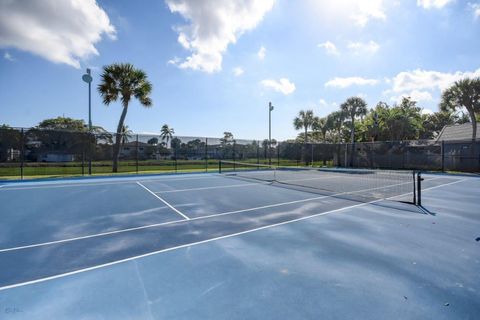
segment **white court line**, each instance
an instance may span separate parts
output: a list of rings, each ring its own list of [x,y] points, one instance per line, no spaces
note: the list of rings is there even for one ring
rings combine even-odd
[[[378,187],[376,188],[366,189],[349,192],[337,193],[338,194],[320,196],[274,204],[238,210],[195,217],[184,220],[177,220],[130,228],[106,232],[90,235],[53,241],[34,244],[22,246],[0,249],[0,253],[4,252],[13,251],[56,244],[92,238],[138,230],[157,227],[160,226],[189,221],[201,220],[216,217],[259,210],[300,203],[334,197],[345,194],[364,192],[369,190],[380,189],[385,187]],[[412,193],[410,192],[400,196],[402,196]],[[398,195],[390,198],[400,197]],[[390,185],[389,187],[399,185]],[[175,208],[171,207],[175,210]]]
[[[57,188],[74,187],[104,185],[130,184],[134,184],[138,181],[143,182],[153,182],[172,181],[195,180],[208,178],[213,177],[219,178],[218,177],[210,174],[209,176],[205,175],[200,177],[195,177],[183,178],[173,177],[169,178],[165,176],[156,177],[151,179],[131,180],[111,182],[102,182],[88,181],[83,183],[79,183],[47,184],[43,184],[32,186],[17,187],[13,184],[3,185],[11,188],[3,189],[7,191],[16,190],[36,189],[49,188]],[[112,177],[115,178],[120,178],[118,177]]]
[[[136,183],[140,186],[158,199],[174,211],[181,216],[187,220],[190,220],[190,218],[181,212],[166,201],[149,189],[140,182],[138,180]]]
[[[382,200],[375,200],[370,202],[358,204],[312,215],[278,223],[231,234],[200,241],[173,247],[152,252],[107,263],[95,266],[74,271],[43,278],[24,282],[6,286],[0,287],[0,291],[33,284],[47,281],[68,276],[93,270],[129,261],[146,257],[157,254],[187,247],[193,246],[218,240],[232,237],[257,231],[287,224],[311,218],[324,215],[331,213],[366,205]]]
[[[368,202],[354,205],[324,212],[308,216],[298,218],[274,224],[264,226],[240,232],[191,243],[160,250],[136,256],[99,265],[74,271],[38,279],[1,287],[0,286],[0,291],[47,281],[72,275],[102,268],[150,256],[183,248],[211,242],[244,234],[288,224],[328,214],[371,204],[382,201],[384,199],[378,199]],[[457,183],[467,180],[468,178],[442,185],[424,189],[423,191],[430,190]],[[386,200],[407,195],[411,193],[411,192],[388,198]]]

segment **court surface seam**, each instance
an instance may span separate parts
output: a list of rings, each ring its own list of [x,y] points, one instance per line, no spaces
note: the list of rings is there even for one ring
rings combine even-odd
[[[178,214],[187,220],[190,220],[190,218],[181,212],[165,200],[156,194],[148,188],[141,183],[142,182],[137,181],[136,184],[138,185],[154,196],[166,205],[173,210]]]
[[[21,250],[31,248],[63,243],[110,235],[151,228],[189,221],[193,221],[212,218],[234,214],[271,208],[305,202],[319,200],[340,195],[345,193],[340,193],[338,194],[321,196],[274,204],[250,208],[242,209],[220,213],[202,216],[179,220],[164,222],[142,226],[123,229],[100,233],[96,234],[77,237],[40,243],[21,246],[0,249],[0,253],[4,252]],[[411,192],[404,194],[390,197],[390,199],[411,194]],[[447,185],[452,183],[449,183],[431,188],[435,188]],[[466,179],[452,182],[455,183],[466,180]],[[423,191],[430,190],[430,188],[428,188]],[[360,192],[365,190],[355,191]]]
[[[6,286],[0,287],[0,291],[28,285],[43,282],[81,273],[98,269],[146,257],[187,247],[198,245],[245,234],[266,229],[284,225],[312,218],[357,207],[363,206],[382,201],[382,199],[378,199],[372,201],[332,210],[308,216],[298,218],[274,224],[264,226],[244,231],[222,236],[182,245],[151,252],[144,254],[99,265],[74,271],[43,278],[33,280]],[[441,186],[446,186],[462,182],[468,179],[463,179],[448,183]],[[436,186],[422,190],[424,191],[431,190],[440,187],[440,186]],[[399,197],[410,194],[406,192],[406,194],[394,196],[386,199],[388,199]]]

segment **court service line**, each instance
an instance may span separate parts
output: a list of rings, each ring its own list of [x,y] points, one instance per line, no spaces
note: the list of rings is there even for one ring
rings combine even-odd
[[[208,187],[191,188],[185,189],[178,189],[161,191],[157,191],[154,193],[173,193],[177,192],[194,191],[201,190],[218,189],[229,188],[242,187],[249,186],[262,185],[271,184],[271,182],[258,182],[254,183],[250,183],[231,185],[216,186]]]
[[[243,209],[208,215],[179,220],[170,221],[142,226],[123,229],[106,232],[90,235],[58,240],[34,244],[1,249],[0,248],[0,253],[44,246],[63,243],[92,238],[127,232],[151,228],[189,221],[193,221],[234,214],[259,210],[300,203],[324,199],[333,197],[349,193],[356,193],[385,187],[380,187],[376,188],[366,189],[356,191],[339,193],[331,195],[325,195],[303,199],[280,203],[250,208]],[[388,198],[388,199],[402,196],[412,193],[408,193]],[[395,185],[391,185],[388,187],[397,186]]]
[[[382,201],[382,198],[368,202],[354,205],[324,212],[308,216],[298,218],[274,224],[264,226],[244,231],[222,236],[182,245],[177,246],[156,251],[111,262],[69,272],[52,276],[0,287],[0,291],[48,281],[69,276],[102,268],[130,261],[158,254],[188,247],[202,244],[237,236],[254,232],[266,229],[284,225],[333,213],[345,210],[363,206]],[[436,188],[461,182],[468,179],[463,179],[457,181],[425,189],[423,191],[431,190]],[[411,192],[388,198],[389,199],[410,194]]]
[[[144,254],[123,259],[107,263],[94,266],[65,273],[15,284],[0,287],[0,291],[43,282],[81,273],[98,269],[134,260],[154,255],[179,249],[215,241],[258,231],[291,223],[324,215],[353,208],[367,205],[376,202],[381,201],[381,199],[354,205],[337,209],[324,212],[309,216],[294,219],[274,224],[264,226],[244,231],[222,236],[191,243],[180,245],[173,247],[151,252]]]
[[[156,194],[148,188],[141,183],[142,182],[137,181],[136,183],[140,186],[158,199],[174,211],[181,216],[187,220],[190,220],[190,218],[184,214],[174,207],[169,203],[165,200]]]

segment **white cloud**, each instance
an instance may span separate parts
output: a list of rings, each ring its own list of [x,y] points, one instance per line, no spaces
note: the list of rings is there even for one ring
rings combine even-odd
[[[244,72],[243,68],[239,67],[234,67],[232,71],[234,75],[238,77],[239,76],[241,76]]]
[[[366,85],[374,85],[378,83],[378,80],[374,79],[370,79],[359,77],[346,77],[344,78],[338,77],[335,78],[325,83],[325,87],[345,88],[355,85],[359,86]]]
[[[5,52],[4,55],[4,59],[9,60],[7,61],[12,61],[12,62],[16,60],[9,52]]]
[[[383,7],[383,0],[364,0],[362,1],[354,1],[351,5],[351,10],[352,12],[350,16],[355,22],[358,26],[364,27],[371,19],[386,20],[386,16],[385,11]]]
[[[433,8],[440,9],[442,8],[453,1],[454,0],[417,0],[417,6],[423,7],[425,9],[429,9]]]
[[[265,58],[266,54],[266,48],[262,46],[261,47],[258,52],[257,55],[260,60],[263,60]]]
[[[322,107],[328,106],[328,102],[327,104],[326,100],[322,99],[319,100],[319,105]]]
[[[368,42],[349,42],[347,46],[347,48],[356,54],[374,54],[378,51],[380,47],[379,44],[372,40]]]
[[[70,65],[76,68],[80,68],[80,60],[92,55],[99,55],[94,45],[100,41],[103,34],[115,39],[115,29],[111,24],[109,18],[103,9],[98,6],[95,0],[86,0],[82,1],[68,0],[59,1],[53,0],[44,0],[42,1],[0,1],[0,47],[12,47],[33,53],[55,63],[62,63]]]
[[[339,53],[339,52],[335,44],[329,41],[326,41],[326,42],[318,44],[317,46],[321,48],[324,48],[327,54],[334,55],[338,55]]]
[[[426,91],[412,90],[412,91],[405,93],[403,93],[397,96],[393,96],[389,99],[392,101],[399,102],[405,97],[405,98],[409,98],[414,101],[419,102],[426,101],[428,101],[426,102],[434,100],[430,92]]]
[[[295,84],[291,82],[290,81],[290,80],[286,78],[282,78],[277,81],[278,80],[268,79],[262,80],[261,83],[264,87],[273,89],[275,91],[283,93],[284,95],[288,95],[292,93],[296,90]]]
[[[462,72],[458,71],[454,73],[444,73],[436,71],[430,71],[418,69],[411,71],[401,72],[392,79],[392,90],[395,92],[408,92],[414,90],[432,90],[436,89],[440,90],[444,90],[454,83],[454,82],[467,77],[473,78],[474,77],[480,77],[480,68],[472,72]]]
[[[480,18],[480,3],[468,3],[469,6],[473,12],[475,18]]]
[[[263,0],[259,1],[251,0],[234,0],[228,1],[206,0],[202,1],[194,0],[165,0],[168,7],[172,13],[178,13],[189,22],[188,24],[177,27],[176,30],[179,34],[177,40],[183,47],[192,53],[182,62],[176,64],[181,68],[189,68],[210,73],[220,71],[222,67],[223,54],[227,49],[228,45],[236,42],[238,38],[246,31],[254,29],[263,18],[266,13],[272,9],[275,0]]]

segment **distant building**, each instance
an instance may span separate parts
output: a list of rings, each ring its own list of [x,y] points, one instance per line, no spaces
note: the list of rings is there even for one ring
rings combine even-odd
[[[442,140],[446,141],[461,140],[471,140],[472,136],[472,125],[469,121],[469,123],[449,125],[446,125],[442,130],[436,139],[438,141],[442,141]],[[480,122],[477,122],[477,139],[480,139]]]
[[[75,155],[58,152],[47,152],[49,153],[44,153],[40,154],[39,159],[40,162],[70,162],[75,161]]]

